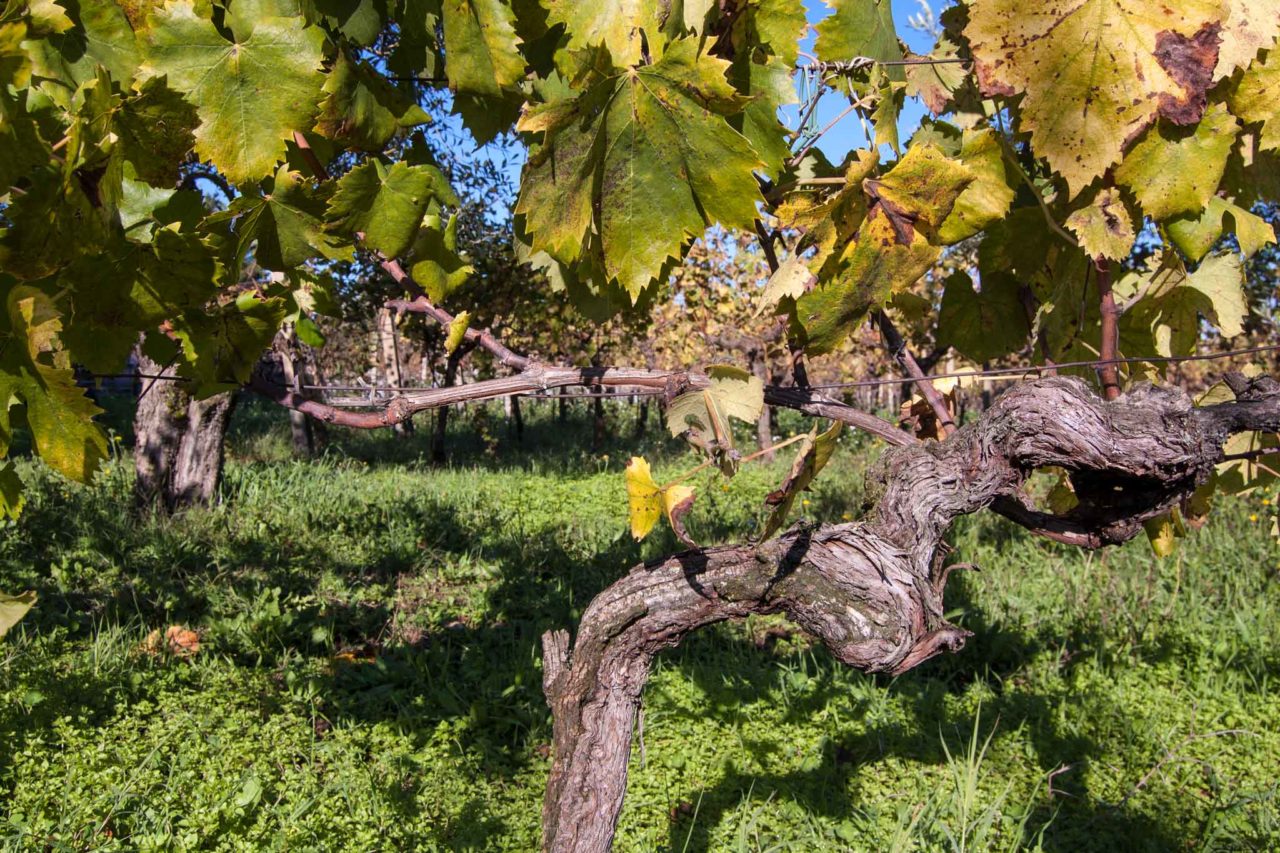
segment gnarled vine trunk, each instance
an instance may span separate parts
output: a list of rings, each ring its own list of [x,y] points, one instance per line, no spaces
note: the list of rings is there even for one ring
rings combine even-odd
[[[868,475],[869,508],[860,522],[792,531],[765,543],[694,550],[635,568],[596,597],[584,613],[572,648],[565,630],[544,635],[544,686],[554,717],[554,755],[543,810],[544,846],[553,852],[608,850],[622,805],[633,726],[653,656],[705,625],[754,613],[782,613],[818,639],[842,662],[869,671],[900,673],[941,652],[960,649],[968,633],[948,623],[943,614],[943,537],[956,517],[989,507],[1056,540],[1094,547],[1123,542],[1142,530],[1142,522],[1176,505],[1209,476],[1230,433],[1250,430],[1280,431],[1280,385],[1269,379],[1250,381],[1232,377],[1237,402],[1196,409],[1181,391],[1140,387],[1115,402],[1102,401],[1079,380],[1053,377],[1006,391],[980,419],[939,442],[890,449]],[[1057,465],[1069,470],[1080,504],[1066,516],[1049,516],[1027,507],[1020,487],[1034,468]]]
[[[203,400],[193,400],[184,383],[162,379],[142,379],[142,391],[134,417],[135,498],[139,508],[169,512],[196,505],[208,505],[216,496],[224,465],[224,440],[235,400],[235,392],[225,392]],[[145,376],[172,376],[175,372],[158,364],[138,352],[139,373]]]

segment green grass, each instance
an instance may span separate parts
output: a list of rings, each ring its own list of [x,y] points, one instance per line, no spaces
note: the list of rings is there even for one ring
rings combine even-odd
[[[532,411],[524,446],[515,446],[498,415],[454,424],[455,467],[435,471],[425,464],[426,437],[342,436],[319,462],[290,462],[280,413],[250,407],[238,413],[222,506],[167,521],[131,519],[127,456],[90,488],[70,485],[29,464],[22,471],[33,484],[25,515],[0,529],[0,590],[38,589],[39,605],[0,645],[0,843],[8,850],[214,850],[535,849],[551,725],[540,689],[540,632],[573,623],[592,596],[637,561],[677,547],[665,530],[640,547],[627,536],[621,470],[630,451],[647,454],[661,479],[694,461],[655,432],[635,443],[620,416],[612,445],[588,452],[586,422],[557,423],[546,408]],[[1280,558],[1255,499],[1226,502],[1174,557],[1158,560],[1143,541],[1092,555],[1042,542],[989,515],[966,520],[953,533],[958,556],[982,569],[954,577],[947,596],[952,619],[976,633],[965,650],[894,679],[849,671],[776,619],[757,619],[704,632],[659,659],[647,694],[617,846],[619,850],[1014,849],[1084,850],[1275,849],[1280,846],[1280,690]],[[705,544],[745,537],[760,520],[760,499],[780,478],[787,460],[748,468],[728,484],[706,477],[688,527]],[[836,520],[856,506],[867,449],[849,437],[803,509],[813,519]],[[142,651],[148,632],[174,623],[199,629],[203,647],[188,660]]]

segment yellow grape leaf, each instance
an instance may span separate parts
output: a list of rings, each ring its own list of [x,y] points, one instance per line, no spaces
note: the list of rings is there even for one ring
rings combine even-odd
[[[446,353],[452,355],[463,341],[470,324],[470,315],[468,311],[462,311],[450,322],[445,343]]]
[[[1113,188],[1106,188],[1099,191],[1087,205],[1071,213],[1064,224],[1079,238],[1081,246],[1089,257],[1121,260],[1128,257],[1136,236],[1133,219],[1122,200],[1118,191]]]
[[[37,596],[34,591],[29,591],[16,595],[0,593],[0,637],[4,636],[11,628],[19,622],[35,603]]]
[[[1270,49],[1275,43],[1280,32],[1280,0],[1227,0],[1228,14],[1221,34],[1222,42],[1219,49],[1218,62],[1214,75],[1215,79],[1229,76],[1235,69],[1246,67],[1251,63],[1262,49]]]
[[[1218,60],[1219,31],[1227,12],[1220,0],[1184,0],[1175,4],[1156,0],[1048,0],[1030,5],[1022,0],[973,0],[965,33],[973,55],[976,75],[984,94],[1010,97],[1025,93],[1021,108],[1022,127],[1030,131],[1033,150],[1063,176],[1074,195],[1120,159],[1124,145],[1161,115],[1182,126],[1199,121]]]
[[[1181,527],[1177,522],[1177,510],[1173,509],[1144,522],[1144,527],[1153,550],[1158,557],[1168,557],[1176,550],[1176,540],[1182,536]]]
[[[1259,146],[1261,150],[1280,149],[1280,51],[1273,50],[1269,52],[1265,60],[1255,62],[1249,66],[1228,99],[1228,103],[1233,113],[1247,123],[1261,123]]]
[[[679,540],[693,549],[699,547],[688,535],[684,526],[684,516],[691,508],[695,498],[695,490],[691,487],[679,484],[674,484],[662,490],[663,507],[669,524]]]
[[[651,531],[663,509],[662,504],[661,491],[652,477],[649,464],[643,457],[632,457],[624,473],[628,498],[630,527],[633,537],[639,542]]]

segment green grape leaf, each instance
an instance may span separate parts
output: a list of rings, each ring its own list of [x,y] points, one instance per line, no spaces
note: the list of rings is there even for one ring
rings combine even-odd
[[[277,296],[267,299],[247,291],[234,301],[210,310],[188,311],[174,320],[172,325],[179,340],[186,363],[181,366],[180,373],[196,380],[195,397],[203,398],[246,383],[261,353],[269,346],[289,312],[286,300]]]
[[[329,139],[371,152],[380,152],[389,139],[399,131],[429,122],[431,118],[406,95],[363,62],[353,60],[343,50],[326,76],[322,90],[324,94],[314,131]]]
[[[1021,128],[1030,131],[1033,150],[1065,179],[1073,195],[1120,160],[1124,144],[1161,115],[1182,126],[1200,120],[1218,56],[1219,29],[1225,12],[1218,0],[1191,0],[1171,5],[1155,0],[1048,0],[1031,10],[1020,0],[973,0],[966,30],[978,80],[984,94],[1010,96],[1025,93],[1020,109]]]
[[[30,173],[31,185],[27,193],[14,199],[4,213],[12,226],[0,232],[0,270],[20,279],[33,280],[49,276],[79,256],[96,252],[107,241],[108,229],[104,211],[97,208],[86,195],[79,181],[63,182],[61,173],[47,165]]]
[[[0,513],[11,519],[18,518],[25,503],[23,492],[23,483],[16,470],[14,463],[10,460],[6,460],[0,467]]]
[[[790,155],[786,128],[778,121],[777,111],[781,106],[799,102],[791,74],[792,68],[774,56],[763,62],[754,60],[750,52],[735,60],[730,75],[731,81],[739,93],[752,99],[739,115],[730,119],[730,125],[744,136],[763,161],[765,174],[775,178],[781,171]]]
[[[195,144],[194,132],[199,120],[196,110],[178,93],[168,87],[163,79],[151,78],[138,83],[135,93],[125,99],[112,127],[121,156],[132,164],[138,178],[154,185],[173,185],[178,181],[180,163]]]
[[[989,128],[962,131],[958,159],[974,174],[974,180],[955,201],[951,213],[939,227],[938,239],[945,245],[951,245],[976,234],[1003,219],[1014,199],[1015,192],[1009,184],[999,139]]]
[[[320,13],[328,24],[354,43],[361,46],[373,45],[385,26],[384,10],[388,4],[381,0],[314,0],[316,11]]]
[[[825,61],[845,61],[858,57],[866,57],[882,62],[903,60],[903,55],[894,24],[891,0],[826,0],[828,6],[834,8],[835,12],[818,23],[815,49],[818,57]],[[905,69],[900,65],[886,67],[886,74],[892,82],[906,83]]]
[[[603,45],[614,63],[620,67],[636,65],[642,60],[642,38],[648,37],[651,53],[656,53],[657,43],[670,7],[659,0],[623,0],[619,2],[582,2],[578,0],[545,0],[544,5],[548,10],[547,25],[565,24],[567,39],[566,47],[571,50],[583,49]]]
[[[766,495],[765,504],[773,508],[760,536],[761,541],[769,538],[784,525],[797,495],[808,487],[829,461],[835,450],[844,425],[840,422],[834,422],[827,430],[819,434],[816,427],[802,441],[791,468],[779,489]]]
[[[73,480],[86,483],[107,457],[106,437],[92,419],[101,411],[77,384],[67,356],[57,349],[58,334],[62,329],[61,316],[46,293],[25,285],[7,287],[6,311],[0,322],[0,398],[5,401],[0,410],[0,455],[7,453],[12,437],[11,414],[15,406],[23,407],[35,451],[52,469]]]
[[[197,154],[211,161],[234,184],[266,177],[285,156],[287,142],[295,132],[312,128],[325,77],[321,73],[325,35],[319,27],[304,27],[301,18],[263,17],[254,20],[252,34],[233,33],[228,41],[211,22],[199,16],[190,0],[175,0],[153,12],[146,36],[145,68],[152,76],[167,75],[168,85],[185,95],[196,106],[201,123],[195,132]]]
[[[882,177],[864,179],[861,186],[873,202],[852,243],[846,245],[832,269],[832,278],[797,301],[796,313],[807,337],[806,351],[814,354],[831,353],[870,310],[886,303],[894,293],[906,289],[928,270],[941,254],[936,230],[951,213],[958,197],[974,180],[974,175],[964,165],[949,159],[933,144],[912,144],[901,160]]]
[[[1118,191],[1109,187],[1097,191],[1086,205],[1071,213],[1065,221],[1065,226],[1079,237],[1081,247],[1090,257],[1120,260],[1128,257],[1136,237],[1134,221]]]
[[[442,11],[446,69],[451,88],[460,93],[498,96],[525,76],[525,62],[518,49],[520,41],[514,28],[514,14],[511,7],[502,0],[442,0]]]
[[[157,228],[150,245],[121,241],[102,254],[77,260],[59,274],[58,285],[70,292],[71,316],[60,336],[74,361],[96,372],[109,373],[122,370],[140,332],[152,329],[167,319],[185,311],[199,311],[215,293],[218,267],[210,251],[193,233]]]
[[[1226,168],[1227,160],[1239,129],[1237,121],[1220,102],[1208,107],[1202,120],[1193,127],[1184,128],[1162,120],[1148,130],[1115,170],[1115,180],[1130,190],[1138,200],[1144,214],[1158,221],[1199,212],[1216,190]]]
[[[1248,124],[1259,123],[1261,127],[1259,142],[1261,150],[1280,150],[1280,51],[1270,50],[1264,60],[1255,62],[1247,68],[1228,98],[1228,103],[1233,113]]]
[[[1229,76],[1238,68],[1244,68],[1254,61],[1260,50],[1271,49],[1280,34],[1280,0],[1226,0],[1228,13],[1221,36],[1222,40],[1219,50],[1218,63],[1214,75],[1215,79]]]
[[[41,80],[40,89],[57,105],[66,109],[76,89],[96,76],[98,67],[103,67],[113,80],[125,89],[138,71],[139,57],[137,39],[126,15],[114,0],[78,0],[74,27],[42,38],[31,39],[24,44],[29,52],[35,76]]]
[[[1204,210],[1197,216],[1182,217],[1165,223],[1166,230],[1173,244],[1193,261],[1198,261],[1214,246],[1225,230],[1235,234],[1241,250],[1246,257],[1251,257],[1265,246],[1276,242],[1276,235],[1272,225],[1251,212],[1217,196],[1211,196]]]
[[[456,206],[458,201],[440,170],[428,165],[409,165],[401,160],[388,168],[380,160],[372,159],[350,171],[339,180],[326,214],[331,230],[353,236],[363,233],[363,244],[387,258],[396,258],[410,247],[422,219],[432,201]]]
[[[898,119],[905,92],[905,84],[895,84],[882,66],[876,66],[872,71],[870,88],[877,92],[876,104],[871,114],[873,133],[873,146],[889,145],[896,155],[901,155],[898,127]]]
[[[958,271],[947,277],[938,320],[937,338],[939,346],[951,346],[967,358],[979,363],[998,358],[1021,349],[1025,344],[1030,330],[1020,293],[1021,285],[1015,277],[1006,273],[996,273],[982,277],[982,290],[976,293],[968,273]]]
[[[723,117],[739,112],[746,101],[725,81],[726,62],[698,52],[697,40],[687,39],[673,42],[658,63],[628,70],[598,83],[577,98],[552,102],[525,112],[518,126],[523,131],[544,133],[543,144],[530,155],[516,206],[536,250],[544,250],[563,264],[577,262],[586,246],[594,248],[606,278],[616,279],[636,300],[670,261],[682,258],[686,245],[714,220],[730,228],[751,228],[761,196],[752,172],[765,168],[749,144]],[[599,239],[588,239],[591,230]]]
[[[2,637],[20,621],[36,602],[37,598],[35,591],[30,591],[15,595],[0,593],[0,637]]]
[[[1179,262],[1169,256],[1152,272],[1142,276],[1138,286],[1147,290],[1122,318],[1122,337],[1141,342],[1141,351],[1152,351],[1164,357],[1187,355],[1194,352],[1199,337],[1201,316],[1217,327],[1225,339],[1243,334],[1243,321],[1248,312],[1244,286],[1243,262],[1236,253],[1224,253],[1207,257],[1195,272],[1188,274]]]
[[[426,293],[433,302],[440,303],[451,293],[467,281],[474,270],[456,251],[457,215],[451,216],[447,224],[441,228],[438,216],[428,215],[414,240],[410,273],[413,279]]]
[[[233,221],[237,240],[236,257],[242,263],[252,250],[256,263],[269,270],[287,271],[318,255],[334,259],[351,258],[351,250],[332,235],[325,233],[322,218],[325,211],[325,202],[310,190],[309,182],[282,163],[262,195],[247,192],[235,199],[226,210],[207,217],[204,227],[209,228]]]
[[[753,424],[759,416],[764,404],[762,381],[748,371],[729,365],[717,365],[707,368],[712,383],[709,388],[687,392],[676,397],[668,407],[666,414],[668,430],[677,437],[687,433],[706,444],[713,440],[719,441],[722,446],[729,440],[726,418],[733,418]]]

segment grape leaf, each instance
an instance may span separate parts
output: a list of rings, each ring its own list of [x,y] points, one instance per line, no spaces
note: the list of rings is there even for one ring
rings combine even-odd
[[[446,354],[453,354],[464,339],[470,323],[470,314],[465,310],[456,315],[449,325],[445,345]]]
[[[871,309],[884,304],[894,293],[914,283],[941,255],[936,230],[951,213],[958,197],[974,180],[973,174],[961,164],[945,157],[934,144],[915,144],[883,177],[863,179],[862,186],[873,202],[852,243],[845,247],[834,267],[833,278],[797,301],[797,317],[807,336],[806,351],[816,355],[831,352]]]
[[[844,425],[840,422],[833,422],[830,428],[819,435],[816,426],[802,442],[787,476],[779,489],[766,496],[765,503],[773,509],[760,536],[761,541],[766,540],[784,525],[797,495],[808,487],[827,463],[833,454]]]
[[[179,372],[197,380],[194,396],[204,398],[247,382],[260,355],[272,341],[289,312],[286,300],[276,297],[265,299],[252,292],[246,292],[234,301],[207,311],[189,311],[174,320],[172,325],[181,345],[186,363]]]
[[[968,9],[967,35],[979,83],[985,94],[1010,96],[1025,93],[1020,110],[1022,128],[1030,131],[1033,150],[1062,175],[1074,195],[1119,160],[1125,143],[1161,115],[1181,125],[1199,120],[1217,61],[1218,36],[1224,12],[1218,0],[1191,0],[1171,5],[1155,0],[1049,0],[1030,9],[1020,0],[974,0]]]
[[[790,193],[774,213],[785,228],[795,228],[804,234],[798,247],[802,252],[814,246],[817,250],[809,261],[810,269],[818,272],[820,278],[829,278],[838,260],[837,248],[842,249],[857,232],[867,215],[869,202],[862,185],[863,180],[871,176],[878,163],[878,155],[874,150],[860,149],[852,159],[844,175],[846,181],[835,192],[825,193],[814,190],[802,190]]]
[[[313,193],[305,179],[282,163],[262,195],[247,192],[235,199],[226,210],[206,217],[205,228],[234,220],[237,240],[236,258],[242,263],[252,249],[256,263],[268,270],[287,271],[314,257],[322,256],[334,259],[351,258],[351,250],[332,235],[325,233],[322,219],[325,209],[325,202]]]
[[[510,6],[502,0],[442,0],[442,13],[446,68],[451,88],[460,93],[497,96],[524,77],[526,63],[518,50],[519,41],[514,28],[514,14]]]
[[[730,127],[723,117],[739,112],[746,102],[725,80],[726,62],[699,53],[696,39],[674,41],[658,63],[628,70],[597,83],[577,98],[551,102],[525,112],[517,128],[545,134],[542,145],[530,155],[515,211],[523,217],[535,251],[544,250],[563,264],[579,260],[585,246],[598,247],[598,262],[608,279],[615,279],[636,299],[669,261],[682,257],[686,244],[715,220],[728,227],[751,228],[761,196],[752,172],[764,167],[746,139]],[[600,235],[598,243],[588,240],[589,229]]]
[[[16,519],[20,514],[25,502],[23,494],[23,483],[16,471],[14,463],[7,459],[0,467],[0,513],[11,519]]]
[[[680,436],[688,432],[705,443],[722,438],[721,431],[727,429],[726,418],[733,418],[750,423],[756,422],[764,405],[763,384],[760,378],[743,369],[728,365],[717,365],[707,368],[712,383],[709,388],[687,392],[676,397],[667,408],[666,416],[668,429],[673,436]]]
[[[78,181],[64,182],[60,172],[47,165],[28,173],[31,183],[28,193],[12,200],[4,215],[12,225],[0,233],[0,270],[23,280],[40,279],[52,274],[82,254],[91,254],[101,247],[107,238],[107,225],[104,211],[95,207]]]
[[[1280,50],[1270,50],[1264,60],[1256,61],[1248,67],[1227,100],[1232,112],[1246,123],[1261,123],[1259,146],[1263,151],[1280,149]]]
[[[656,54],[657,41],[670,8],[660,0],[616,0],[612,2],[582,2],[578,0],[545,0],[544,4],[548,11],[547,25],[565,24],[568,39],[566,47],[572,50],[603,45],[614,63],[621,67],[636,65],[642,58],[642,39],[647,35],[651,51]]]
[[[20,621],[36,602],[37,598],[35,591],[30,591],[15,595],[0,593],[0,637],[2,637]]]
[[[826,4],[836,11],[818,23],[815,49],[819,58],[826,61],[845,61],[858,57],[867,57],[882,62],[903,60],[903,55],[894,24],[891,0],[826,0]],[[885,67],[887,77],[894,82],[906,82],[905,69],[900,65]]]
[[[1070,214],[1065,221],[1066,226],[1078,236],[1081,246],[1090,257],[1120,260],[1128,256],[1136,238],[1136,234],[1133,219],[1117,190],[1109,187],[1096,192],[1089,203]]]
[[[934,50],[926,57],[910,55],[906,59],[940,60],[936,62],[919,62],[905,66],[907,96],[918,97],[935,117],[946,111],[967,78],[967,72],[963,64],[954,60],[960,59],[958,47],[948,36],[943,34]]]
[[[1226,339],[1243,333],[1243,320],[1249,311],[1245,295],[1243,263],[1236,253],[1224,253],[1207,257],[1194,273],[1188,274],[1176,260],[1167,256],[1157,269],[1146,275],[1143,282],[1150,289],[1122,318],[1122,334],[1131,340],[1142,341],[1141,351],[1153,351],[1162,356],[1178,356],[1193,353],[1199,337],[1201,315],[1217,327]]]
[[[1276,235],[1272,225],[1251,212],[1217,196],[1211,196],[1204,210],[1197,216],[1182,217],[1165,223],[1166,230],[1172,242],[1193,261],[1197,261],[1209,251],[1226,230],[1235,234],[1241,251],[1249,258],[1266,245],[1276,243]]]
[[[365,64],[351,59],[344,50],[326,76],[322,90],[325,96],[321,102],[314,130],[327,138],[347,144],[366,151],[379,152],[390,138],[400,130],[427,123],[431,119],[417,104]]]
[[[449,222],[441,229],[439,216],[428,215],[413,244],[413,262],[410,270],[413,280],[422,287],[432,301],[438,303],[463,284],[473,272],[473,267],[457,254],[457,215],[450,217]]]
[[[233,184],[269,176],[285,155],[286,144],[294,132],[312,128],[325,77],[320,73],[325,37],[321,28],[304,26],[301,18],[261,17],[254,21],[251,35],[232,31],[230,41],[209,21],[199,16],[190,0],[175,0],[153,12],[146,35],[145,68],[151,75],[167,75],[169,86],[184,94],[196,107],[202,124],[195,131],[197,154],[211,161]]]
[[[401,160],[388,168],[378,159],[372,159],[346,173],[339,181],[326,215],[332,230],[351,235],[363,233],[363,244],[389,258],[397,257],[409,248],[420,223],[431,201],[457,206],[458,201],[444,177],[436,167],[427,165],[409,165]]]
[[[939,346],[951,346],[967,358],[980,363],[1000,357],[1023,348],[1030,330],[1020,295],[1021,283],[1013,276],[1002,272],[983,276],[981,292],[975,292],[972,281],[967,273],[958,270],[947,277],[938,320],[937,338]]]
[[[1182,128],[1163,120],[1151,127],[1126,155],[1114,172],[1116,181],[1131,190],[1141,206],[1144,214],[1158,221],[1201,211],[1217,188],[1226,168],[1227,159],[1239,129],[1237,121],[1220,102],[1208,107],[1202,120],[1192,128]]]
[[[759,313],[778,304],[784,299],[797,300],[813,285],[816,284],[816,279],[803,258],[798,255],[794,255],[782,263],[770,277],[761,295]]]
[[[976,234],[1003,218],[1013,201],[1015,193],[1009,184],[999,140],[993,131],[987,128],[962,131],[958,158],[973,174],[974,180],[957,198],[950,214],[939,227],[938,239],[945,245],[953,244]]]
[[[1223,26],[1222,41],[1219,51],[1218,63],[1214,75],[1215,79],[1229,76],[1234,70],[1248,66],[1262,49],[1271,49],[1280,34],[1280,0],[1227,0],[1228,14]]]
[[[624,479],[628,496],[628,505],[630,529],[633,536],[637,541],[642,540],[652,530],[661,512],[661,491],[652,476],[649,464],[643,457],[632,457],[624,472]]]
[[[72,321],[61,331],[61,338],[73,360],[96,372],[108,373],[122,370],[140,331],[152,329],[166,319],[188,310],[200,311],[215,292],[218,267],[209,249],[193,234],[160,227],[149,245],[119,240],[102,254],[78,259],[58,275],[58,285],[70,291]]]
[[[71,97],[79,86],[95,77],[98,67],[102,66],[114,81],[126,88],[138,70],[139,53],[134,31],[120,6],[113,0],[78,0],[74,27],[42,38],[31,39],[25,43],[41,91],[62,108],[68,108]]]
[[[782,106],[799,102],[791,74],[792,68],[776,57],[771,57],[763,62],[752,59],[752,52],[747,52],[735,60],[730,75],[731,81],[739,93],[752,99],[738,116],[730,118],[730,125],[744,136],[763,161],[765,174],[775,177],[780,173],[790,155],[786,128],[779,122],[777,112]]]
[[[68,359],[56,349],[58,333],[62,330],[62,320],[51,299],[43,292],[24,284],[7,287],[6,311],[0,322],[0,398],[0,456],[7,452],[12,438],[11,411],[16,406],[22,406],[36,453],[54,470],[73,480],[86,483],[107,457],[106,437],[92,419],[101,411],[77,384]]]

